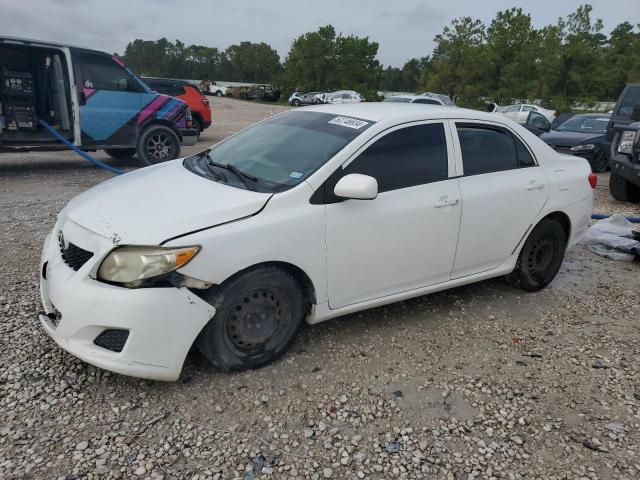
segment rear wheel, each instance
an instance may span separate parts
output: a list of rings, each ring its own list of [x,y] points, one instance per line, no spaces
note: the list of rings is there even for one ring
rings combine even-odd
[[[563,260],[567,241],[566,234],[561,224],[554,219],[544,219],[532,230],[521,251],[514,271],[506,277],[509,283],[526,291],[537,291],[547,286],[555,277],[559,270]]]
[[[131,159],[136,153],[136,148],[118,148],[116,149],[105,149],[105,152],[111,157],[118,160],[122,160]]]
[[[212,365],[225,371],[242,370],[260,367],[278,358],[293,341],[303,321],[305,313],[303,291],[294,277],[287,272],[276,267],[264,266],[255,268],[232,279],[215,290],[207,300],[217,309],[215,315],[204,328],[196,341],[197,347]]]
[[[138,140],[137,153],[138,158],[143,165],[151,165],[178,158],[180,151],[180,141],[176,133],[170,127],[163,125],[152,125],[144,129]]]
[[[640,187],[634,185],[616,173],[612,171],[610,175],[609,184],[610,192],[614,199],[625,202],[640,202]]]
[[[202,131],[202,125],[200,121],[198,119],[194,118],[193,119],[193,128],[196,129],[197,133],[196,132],[196,137],[198,140]]]
[[[301,107],[301,101],[298,99],[294,99],[292,102],[293,106],[299,107],[300,105]]]
[[[591,168],[594,173],[601,173],[606,171],[608,167],[608,158],[605,152],[603,151],[595,156],[591,161]]]
[[[221,90],[217,90],[215,93],[215,96],[220,97],[224,96],[223,95],[222,91]]]

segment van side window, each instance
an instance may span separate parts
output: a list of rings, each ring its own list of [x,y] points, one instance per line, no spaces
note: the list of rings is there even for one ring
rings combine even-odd
[[[464,173],[467,176],[518,168],[518,156],[515,143],[511,134],[501,129],[474,125],[458,125],[457,130],[461,147]]]
[[[79,59],[83,74],[83,87],[97,90],[118,91],[140,92],[144,91],[137,81],[123,68],[112,59],[107,56],[88,54],[80,54]]]
[[[446,141],[443,124],[435,123],[407,127],[391,132],[378,140],[370,146],[342,171],[342,176],[351,173],[358,173],[371,176],[377,179],[379,192],[394,190],[448,179],[448,163]]]

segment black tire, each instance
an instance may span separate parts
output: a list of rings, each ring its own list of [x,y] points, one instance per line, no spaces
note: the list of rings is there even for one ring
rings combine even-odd
[[[196,135],[196,137],[198,140],[202,131],[202,127],[201,123],[198,119],[194,118],[193,118],[192,122],[194,130],[195,128],[197,132]]]
[[[236,371],[257,368],[273,361],[283,354],[293,341],[303,321],[305,314],[305,303],[302,288],[291,274],[279,268],[270,266],[262,266],[233,277],[212,292],[208,300],[216,309],[216,313],[201,332],[196,341],[196,346],[212,365],[224,371]]]
[[[301,101],[299,99],[295,99],[292,101],[292,105],[297,107],[301,106]]]
[[[531,232],[524,244],[513,272],[507,276],[507,282],[516,287],[531,292],[540,290],[548,285],[554,279],[560,268],[564,257],[567,240],[566,234],[561,224],[554,219],[542,219]]]
[[[117,148],[115,149],[105,149],[105,153],[111,157],[118,160],[124,160],[131,159],[136,153],[136,148]]]
[[[613,198],[619,201],[626,202],[640,202],[640,187],[634,185],[630,182],[626,180],[616,173],[612,171],[610,174],[609,183],[609,189]]]
[[[217,90],[215,93],[215,96],[220,97],[224,96],[223,95],[222,91],[221,90]]]
[[[137,151],[137,156],[142,165],[146,166],[155,164],[174,159],[179,157],[181,144],[178,136],[170,127],[163,125],[150,125],[144,129],[138,140]]]
[[[606,171],[608,167],[608,157],[605,151],[601,151],[590,161],[592,172],[597,173],[602,173]]]

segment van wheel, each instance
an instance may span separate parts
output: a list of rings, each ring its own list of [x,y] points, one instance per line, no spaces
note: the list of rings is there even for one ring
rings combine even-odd
[[[514,286],[530,292],[538,291],[547,286],[554,279],[560,268],[564,257],[567,241],[566,234],[560,223],[552,219],[543,219],[532,231],[524,244],[513,272],[507,276],[507,281]]]
[[[118,160],[124,160],[131,159],[136,153],[136,148],[118,148],[116,149],[105,149],[105,153],[111,157]]]
[[[294,339],[303,321],[305,313],[303,292],[299,284],[291,274],[276,267],[262,266],[236,276],[214,289],[207,300],[217,309],[215,315],[204,328],[196,341],[197,347],[212,365],[224,371],[244,370],[259,367],[271,362],[284,353]]]
[[[613,198],[619,201],[626,202],[640,202],[640,187],[634,185],[613,171],[610,173],[609,186],[610,192]]]
[[[164,125],[152,125],[144,129],[138,140],[137,151],[138,160],[145,166],[151,165],[178,158],[180,151],[180,141],[177,135],[171,128]]]

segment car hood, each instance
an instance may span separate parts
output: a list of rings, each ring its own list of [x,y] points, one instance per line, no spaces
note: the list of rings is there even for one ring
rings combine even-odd
[[[84,227],[119,244],[157,245],[167,240],[193,231],[210,227],[252,215],[260,211],[272,195],[240,189],[206,179],[188,171],[179,159],[139,170],[116,177],[92,188],[72,199],[64,209],[63,215]]]
[[[605,141],[605,134],[600,134],[563,131],[552,130],[552,131],[543,134],[539,137],[548,144],[552,146],[558,145],[559,146],[573,146],[584,143],[601,143]]]

